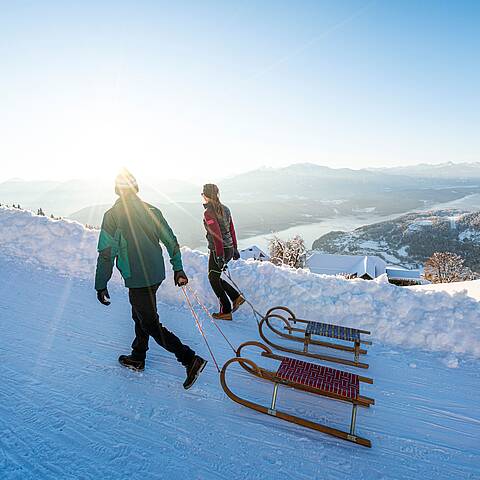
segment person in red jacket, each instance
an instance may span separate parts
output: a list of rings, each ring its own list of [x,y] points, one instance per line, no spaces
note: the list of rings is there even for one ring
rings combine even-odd
[[[215,294],[218,298],[220,303],[220,312],[211,314],[215,319],[232,320],[232,312],[235,312],[245,301],[239,292],[230,284],[221,278],[221,274],[225,266],[233,258],[235,261],[241,257],[238,251],[236,235],[231,213],[228,207],[222,204],[219,199],[219,190],[217,186],[213,184],[206,184],[203,188],[202,195],[204,202],[204,225],[206,229],[209,252],[208,275],[209,281]]]

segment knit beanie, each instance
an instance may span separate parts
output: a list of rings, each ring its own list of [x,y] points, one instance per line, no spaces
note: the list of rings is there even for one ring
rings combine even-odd
[[[123,169],[117,176],[115,180],[115,192],[120,196],[120,192],[125,193],[129,192],[134,193],[139,191],[137,182],[134,176],[127,170]]]

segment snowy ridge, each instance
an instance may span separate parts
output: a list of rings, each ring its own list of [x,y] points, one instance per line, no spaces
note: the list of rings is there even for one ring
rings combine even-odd
[[[335,231],[327,233],[316,240],[313,245],[314,249],[327,253],[339,254],[337,253],[381,256],[388,263],[418,268],[418,264],[422,264],[436,251],[448,251],[459,254],[465,261],[466,265],[476,272],[480,270],[478,250],[480,245],[480,212],[476,211],[467,212],[456,208],[443,208],[438,210],[412,212],[384,221],[363,226],[347,232]]]
[[[480,358],[480,303],[462,292],[451,294],[444,292],[430,292],[396,287],[387,283],[382,278],[378,281],[348,280],[317,275],[301,270],[297,271],[276,267],[272,264],[240,260],[231,264],[231,272],[234,279],[261,312],[275,305],[288,305],[299,317],[363,328],[372,331],[372,338],[387,343],[428,350],[470,355]],[[85,229],[80,223],[36,216],[29,212],[0,206],[0,251],[3,256],[22,259],[34,266],[54,269],[70,277],[91,280],[93,286],[98,231]],[[186,248],[182,248],[184,266],[194,289],[213,306],[216,301],[208,284],[206,255]],[[161,288],[159,298],[169,305],[180,305],[183,301],[168,272],[168,276]],[[112,281],[119,283],[121,279],[116,275]]]

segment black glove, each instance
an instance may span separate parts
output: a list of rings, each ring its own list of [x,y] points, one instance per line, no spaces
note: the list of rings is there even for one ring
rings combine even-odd
[[[233,252],[233,260],[237,260],[240,259],[240,254],[237,248],[235,248]]]
[[[180,287],[188,284],[188,279],[184,271],[183,270],[179,270],[174,272],[174,281],[175,285]]]
[[[112,302],[108,301],[110,298],[109,293],[107,288],[103,288],[105,289],[98,290],[97,293],[97,297],[98,301],[104,305],[108,306]]]
[[[223,256],[221,256],[216,258],[216,263],[221,272],[222,271],[225,269],[226,265],[225,260]]]

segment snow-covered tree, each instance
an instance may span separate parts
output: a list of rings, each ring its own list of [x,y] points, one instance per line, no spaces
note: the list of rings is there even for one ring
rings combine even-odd
[[[457,254],[449,252],[436,252],[426,261],[424,269],[424,277],[433,283],[448,283],[475,279],[475,274],[470,269],[464,265],[464,260]]]
[[[271,262],[275,264],[281,264],[284,256],[284,244],[285,242],[278,237],[274,236],[269,239],[269,253]]]
[[[300,235],[295,235],[292,239],[284,240],[280,239],[277,235],[272,237],[269,242],[269,252],[272,263],[279,265],[283,264],[295,268],[299,268],[303,266],[304,257],[306,252],[305,243],[303,239]]]

